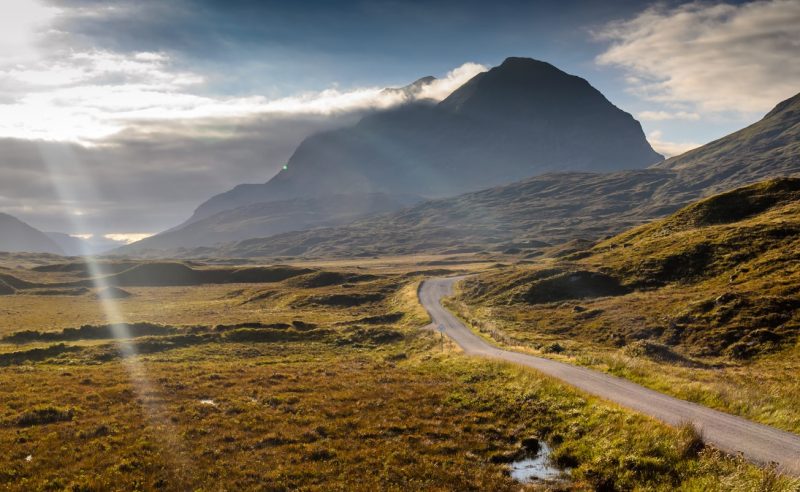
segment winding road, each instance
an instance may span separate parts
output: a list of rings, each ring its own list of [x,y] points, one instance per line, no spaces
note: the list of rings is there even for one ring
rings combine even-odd
[[[544,358],[501,349],[490,344],[475,334],[441,305],[441,299],[452,294],[454,284],[464,277],[425,279],[419,290],[420,301],[432,318],[433,326],[441,329],[462,348],[466,354],[508,361],[532,368],[540,372],[563,381],[585,392],[655,418],[673,426],[691,422],[702,432],[704,441],[726,452],[734,454],[741,453],[748,459],[759,464],[776,463],[780,471],[800,477],[800,436],[663,394],[617,377],[585,368]]]

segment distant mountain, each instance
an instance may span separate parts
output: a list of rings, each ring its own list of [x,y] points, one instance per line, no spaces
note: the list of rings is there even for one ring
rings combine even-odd
[[[800,176],[800,94],[780,104],[760,121],[740,131],[647,169],[604,174],[592,173],[563,173],[542,175],[507,185],[424,203],[390,214],[365,219],[340,227],[288,233],[267,238],[252,239],[228,245],[213,254],[238,257],[303,255],[318,256],[346,256],[495,250],[536,248],[530,246],[543,242],[559,243],[578,238],[596,239],[673,212],[691,201],[717,192],[775,177]]]
[[[425,76],[404,87],[396,88],[387,88],[382,91],[383,94],[392,95],[397,95],[408,101],[411,101],[419,97],[426,86],[437,80],[434,76]]]
[[[476,76],[438,104],[419,102],[365,116],[356,126],[313,135],[302,142],[288,162],[287,168],[265,184],[241,185],[202,204],[188,222],[194,222],[223,211],[254,203],[320,195],[376,192],[417,194],[430,197],[447,196],[506,183],[550,171],[561,170],[606,171],[646,167],[663,159],[649,145],[638,122],[629,114],[616,107],[584,79],[566,73],[547,63],[525,58],[509,58],[499,66]]]
[[[66,256],[79,256],[89,254],[100,254],[111,250],[119,246],[120,242],[100,237],[94,237],[87,239],[72,236],[68,234],[57,232],[46,232],[45,234],[56,243]]]
[[[140,254],[148,251],[171,250],[180,248],[212,246],[255,237],[263,237],[293,231],[344,224],[371,214],[394,211],[420,202],[423,198],[413,195],[392,195],[381,193],[363,194],[335,195],[316,197],[307,197],[253,204],[226,211],[117,249],[114,253],[131,254]]]
[[[0,213],[0,251],[11,252],[23,252],[63,254],[61,248],[51,239],[47,235],[14,217],[8,214]]]

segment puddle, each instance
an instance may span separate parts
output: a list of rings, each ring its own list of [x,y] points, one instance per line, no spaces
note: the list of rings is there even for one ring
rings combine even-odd
[[[549,460],[551,451],[547,444],[542,442],[538,454],[534,457],[525,459],[510,463],[510,473],[512,478],[517,481],[523,483],[530,483],[540,481],[553,481],[560,480],[563,476],[563,472],[552,465]]]
[[[200,404],[206,405],[215,406],[217,405],[215,401],[212,399],[203,399],[199,400]]]

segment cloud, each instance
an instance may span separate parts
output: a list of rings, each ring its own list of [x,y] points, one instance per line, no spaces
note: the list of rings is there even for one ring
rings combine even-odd
[[[422,99],[442,100],[448,96],[456,89],[465,83],[479,73],[486,71],[488,68],[484,65],[468,62],[448,72],[446,76],[441,79],[437,79],[421,88],[418,97]]]
[[[648,134],[648,141],[655,150],[668,158],[674,156],[679,155],[693,149],[701,146],[703,144],[692,142],[672,142],[663,140],[663,132],[659,130],[654,130]]]
[[[46,26],[62,12],[58,8],[44,5],[40,2],[35,0],[3,0],[0,4],[0,56],[6,63],[20,61],[34,54],[34,42],[36,38],[37,31]]]
[[[154,235],[153,233],[111,233],[103,235],[103,237],[110,240],[126,244],[129,244],[145,239]]]
[[[284,118],[290,115],[327,115],[389,108],[407,101],[401,93],[385,92],[383,87],[371,87],[342,90],[335,88],[272,99],[259,95],[237,96],[216,96],[203,93],[205,79],[202,75],[178,68],[169,55],[163,53],[143,52],[124,54],[101,51],[71,53],[57,59],[41,59],[31,63],[0,67],[0,99],[11,100],[0,105],[0,137],[7,137],[91,143],[140,124],[158,121],[180,121],[185,131],[188,120],[233,119],[254,116]],[[447,73],[444,79],[434,81],[421,89],[419,97],[441,99],[474,75],[486,69],[482,65],[467,63]]]
[[[678,111],[674,112],[664,111],[642,111],[637,114],[638,119],[645,121],[654,121],[677,120],[700,120],[700,116],[697,112]]]
[[[800,65],[797,61],[800,48],[800,3],[796,0],[768,0],[737,5],[694,2],[671,9],[662,4],[647,9],[631,19],[610,23],[595,34],[599,40],[611,41],[610,47],[595,60],[602,65],[612,65],[624,68],[628,72],[627,82],[631,91],[648,100],[671,103],[689,103],[701,111],[713,112],[762,113],[800,90]]]

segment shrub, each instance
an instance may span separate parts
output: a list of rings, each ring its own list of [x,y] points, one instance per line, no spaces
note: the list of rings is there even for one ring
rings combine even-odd
[[[74,415],[74,409],[65,409],[52,406],[41,406],[24,413],[17,420],[17,425],[21,427],[26,427],[61,422],[71,421]]]

